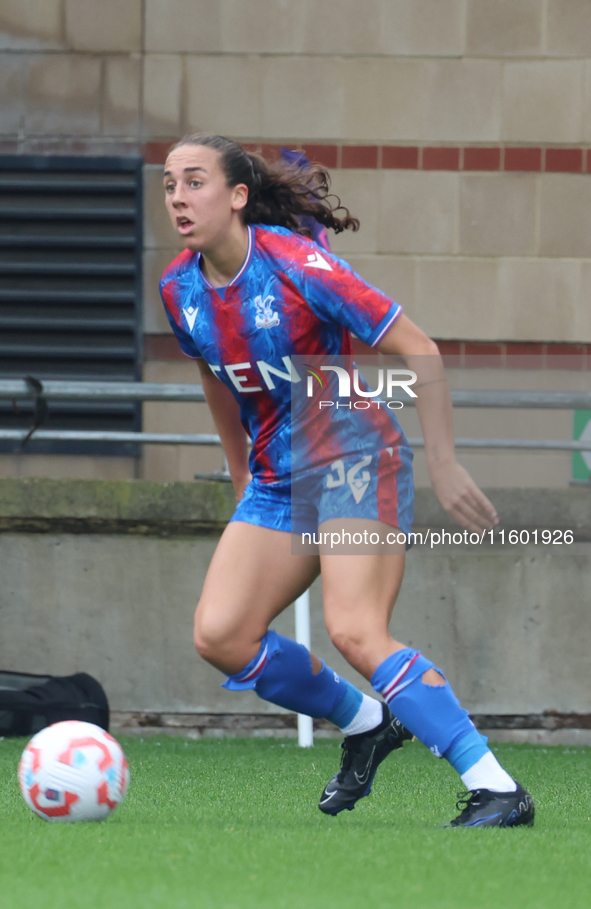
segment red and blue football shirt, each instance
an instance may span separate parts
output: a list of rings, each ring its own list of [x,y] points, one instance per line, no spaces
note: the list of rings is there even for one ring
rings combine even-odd
[[[356,274],[348,264],[306,238],[278,226],[250,225],[248,252],[242,268],[226,288],[211,287],[200,267],[200,254],[186,250],[173,261],[163,275],[160,288],[168,319],[184,353],[191,358],[203,358],[239,401],[242,423],[252,441],[250,465],[253,477],[266,484],[285,480],[291,476],[291,384],[307,379],[297,372],[291,358],[297,355],[316,357],[352,354],[351,332],[371,346],[376,346],[403,310],[400,306]],[[368,443],[368,433],[380,438],[385,446],[405,443],[399,427],[392,413],[371,407],[353,427],[342,414],[336,434],[320,443],[312,428],[309,434],[310,464],[330,461],[337,452],[358,451]]]

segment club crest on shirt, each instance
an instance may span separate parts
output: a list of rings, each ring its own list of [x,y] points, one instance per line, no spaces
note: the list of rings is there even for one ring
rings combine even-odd
[[[255,298],[254,302],[256,307],[255,324],[257,329],[268,329],[281,323],[278,314],[272,308],[272,304],[275,299],[272,295],[268,295],[263,299],[262,294]]]

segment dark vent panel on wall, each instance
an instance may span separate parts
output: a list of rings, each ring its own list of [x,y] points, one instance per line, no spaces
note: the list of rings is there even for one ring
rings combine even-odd
[[[40,379],[126,381],[140,381],[141,327],[142,165],[138,158],[78,158],[50,156],[0,156],[0,378],[22,378],[29,375]],[[140,429],[140,408],[132,404],[51,403],[47,428],[136,431]],[[136,446],[107,443],[36,442],[33,437],[26,450],[32,452],[137,454]],[[0,401],[0,428],[25,428],[31,425],[32,406]],[[0,441],[0,451],[17,451],[19,444]]]

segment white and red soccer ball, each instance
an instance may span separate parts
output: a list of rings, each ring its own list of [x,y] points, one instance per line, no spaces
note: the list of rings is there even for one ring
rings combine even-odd
[[[18,777],[22,794],[29,807],[43,819],[56,822],[97,821],[105,818],[123,801],[129,782],[129,771],[124,752],[116,740],[96,724],[77,721],[65,721],[48,726],[35,735],[24,750],[19,764]]]

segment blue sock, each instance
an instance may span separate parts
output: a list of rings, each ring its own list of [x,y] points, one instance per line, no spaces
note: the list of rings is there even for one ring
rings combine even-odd
[[[488,739],[479,733],[475,726],[472,730],[450,747],[444,755],[445,758],[456,771],[461,775],[465,773],[479,761],[489,750],[487,745]]]
[[[462,773],[476,762],[487,752],[486,739],[478,733],[467,712],[461,707],[448,682],[439,686],[424,684],[421,677],[428,669],[435,668],[431,662],[420,653],[410,648],[406,648],[391,655],[378,666],[371,679],[372,686],[384,697],[392,711],[405,726],[438,757],[446,757],[458,772]],[[440,669],[435,670],[445,679]]]
[[[262,640],[260,650],[252,661],[239,673],[229,677],[222,686],[230,690],[243,690],[254,689],[259,697],[285,709],[317,718],[326,718],[341,728],[349,725],[359,711],[363,698],[360,691],[323,663],[321,671],[313,674],[309,651],[303,646],[273,631],[268,631]]]

